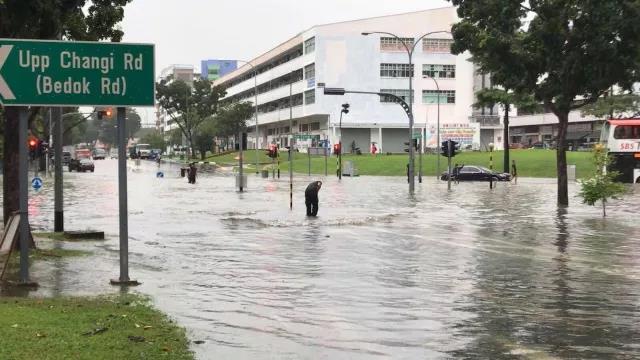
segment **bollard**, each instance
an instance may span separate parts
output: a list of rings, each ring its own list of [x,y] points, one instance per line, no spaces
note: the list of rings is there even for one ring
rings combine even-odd
[[[185,177],[186,175],[186,170],[188,169],[184,168],[182,168],[181,167],[180,172],[181,177]]]
[[[511,170],[512,180],[514,180],[514,183],[517,184],[517,169],[515,160],[512,161],[512,166]]]

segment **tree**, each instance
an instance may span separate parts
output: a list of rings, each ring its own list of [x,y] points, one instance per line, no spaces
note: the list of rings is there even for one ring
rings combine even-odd
[[[579,194],[583,198],[583,202],[593,207],[599,200],[602,205],[603,217],[606,217],[606,204],[609,199],[617,199],[626,192],[626,188],[623,184],[615,182],[615,178],[618,176],[618,172],[609,171],[605,171],[612,161],[603,145],[597,145],[593,151],[593,160],[596,168],[595,173],[591,178],[581,181],[581,190]]]
[[[128,138],[132,139],[137,132],[141,129],[141,119],[135,108],[126,108],[126,129]]]
[[[510,172],[510,166],[509,129],[509,115],[512,105],[521,110],[532,110],[540,107],[532,96],[519,94],[507,90],[496,88],[485,88],[476,93],[476,103],[473,104],[475,108],[493,107],[497,104],[501,106],[504,112],[503,127],[504,164],[504,173]]]
[[[569,112],[594,102],[613,85],[628,90],[640,77],[640,22],[636,21],[640,13],[640,7],[635,0],[582,1],[568,0],[449,0],[456,6],[460,21],[452,27],[454,42],[451,49],[456,55],[469,50],[481,72],[491,74],[495,84],[519,93],[530,93],[554,113],[559,120],[557,148],[558,205],[568,205],[568,191],[566,151],[566,140]]]
[[[205,159],[207,151],[212,151],[214,143],[214,138],[217,134],[216,124],[213,118],[209,118],[204,122],[202,123],[197,131],[197,135],[195,137],[195,145],[199,152],[201,156],[201,160]]]
[[[93,0],[87,8],[87,0],[64,0],[52,1],[30,0],[0,0],[0,38],[58,39],[95,41],[104,40],[118,42],[122,39],[123,32],[115,26],[124,18],[124,6],[133,0]],[[19,107],[6,107],[5,112],[4,135],[5,133],[4,152],[3,207],[5,224],[11,213],[19,210],[18,193],[19,184],[18,157],[19,146],[25,146],[18,143]],[[35,106],[30,113],[30,118],[34,118],[39,109]]]
[[[218,100],[225,95],[225,91],[219,87],[213,87],[210,80],[196,78],[193,82],[193,87],[181,80],[175,80],[171,77],[160,81],[156,85],[156,98],[159,104],[177,125],[187,140],[192,151],[192,156],[195,157],[194,141],[194,137],[198,128],[203,121],[215,113],[217,109]]]
[[[623,116],[626,114],[637,114],[640,110],[640,96],[633,93],[623,93],[621,94],[608,94],[598,99],[595,103],[586,105],[582,110],[582,115],[591,115],[601,119],[606,118],[611,118]]]
[[[215,117],[218,134],[224,136],[239,136],[241,132],[245,132],[247,127],[246,122],[250,119],[254,112],[252,104],[248,102],[240,102],[236,103],[230,104],[220,109]]]
[[[164,151],[166,147],[166,145],[163,134],[160,131],[156,130],[155,131],[148,134],[141,138],[141,143],[149,144],[153,149],[160,149]]]

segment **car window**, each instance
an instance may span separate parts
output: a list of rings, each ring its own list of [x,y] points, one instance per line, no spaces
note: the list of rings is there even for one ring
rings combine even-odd
[[[479,169],[476,167],[472,167],[464,166],[460,171],[460,173],[474,173],[479,172]]]

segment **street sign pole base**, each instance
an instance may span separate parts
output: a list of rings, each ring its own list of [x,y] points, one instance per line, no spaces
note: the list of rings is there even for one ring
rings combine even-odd
[[[111,279],[110,282],[111,285],[128,286],[136,286],[141,285],[141,283],[135,280],[127,280]]]

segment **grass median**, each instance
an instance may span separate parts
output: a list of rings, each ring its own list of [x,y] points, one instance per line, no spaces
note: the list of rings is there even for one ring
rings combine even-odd
[[[406,176],[406,166],[409,158],[406,154],[396,155],[381,155],[373,156],[369,154],[357,155],[343,154],[343,162],[352,161],[358,170],[359,175],[388,176]],[[556,152],[552,150],[528,149],[526,150],[510,150],[510,159],[515,160],[519,177],[533,177],[552,178],[556,177]],[[567,152],[568,165],[576,165],[576,175],[580,178],[589,176],[595,170],[591,161],[592,156],[590,152]],[[489,167],[490,153],[486,152],[462,152],[452,160],[453,164],[477,165]],[[307,153],[294,153],[293,168],[296,173],[308,173],[309,159]],[[436,176],[437,160],[439,155],[423,155],[423,174]],[[219,156],[212,156],[206,159],[223,165],[236,165],[238,152]],[[325,158],[321,156],[311,156],[311,173],[324,175],[325,170]],[[255,170],[256,155],[254,150],[249,150],[243,153],[245,165]],[[495,151],[493,155],[493,168],[499,171],[503,171],[503,151]],[[271,167],[271,159],[267,157],[264,150],[259,150],[258,155],[259,168]],[[327,174],[335,174],[337,157],[331,155],[327,160]],[[288,171],[287,152],[281,152],[281,171]],[[440,171],[445,172],[447,165],[447,158],[440,156]],[[416,172],[418,169],[418,155],[416,155]]]
[[[164,315],[149,305],[149,301],[140,295],[118,295],[92,298],[54,298],[48,299],[0,298],[0,343],[2,358],[15,359],[152,359],[194,359],[193,355],[188,348],[188,342],[183,329],[177,326]]]

